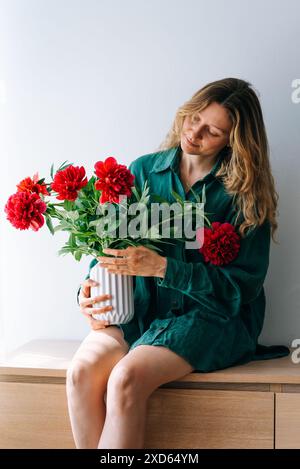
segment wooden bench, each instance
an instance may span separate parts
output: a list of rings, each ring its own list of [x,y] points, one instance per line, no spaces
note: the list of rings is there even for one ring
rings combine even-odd
[[[300,364],[293,364],[290,356],[273,360],[259,361],[211,373],[192,373],[177,381],[171,382],[157,389],[149,399],[146,433],[146,448],[300,448]],[[66,369],[75,351],[80,343],[76,341],[33,341],[20,348],[0,366],[0,448],[74,448],[74,444],[69,421],[65,388]]]

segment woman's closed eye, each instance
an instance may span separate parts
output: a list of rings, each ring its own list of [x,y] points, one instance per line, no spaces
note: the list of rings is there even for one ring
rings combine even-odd
[[[218,134],[213,133],[208,129],[209,134],[213,136],[214,137],[220,137],[220,135]]]
[[[221,137],[221,135],[217,133],[213,132],[207,127],[206,129],[211,136],[216,137]],[[199,116],[192,116],[191,120],[193,124],[194,123],[199,122],[200,120]]]

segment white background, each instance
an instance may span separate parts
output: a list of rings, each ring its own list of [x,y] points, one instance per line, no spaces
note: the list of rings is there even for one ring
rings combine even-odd
[[[0,2],[0,49],[1,189],[0,193],[1,279],[1,352],[8,351],[32,339],[41,338],[83,339],[90,329],[84,317],[80,315],[76,301],[76,289],[86,274],[90,258],[84,258],[79,264],[71,256],[58,257],[57,252],[66,240],[67,233],[51,235],[46,226],[38,232],[16,230],[6,221],[3,208],[8,196],[16,191],[16,183],[38,171],[41,177],[48,177],[51,164],[59,165],[65,160],[87,167],[88,177],[92,175],[94,163],[112,155],[125,165],[139,156],[156,150],[168,131],[178,107],[207,82],[231,76],[249,80],[259,92],[270,143],[272,168],[280,198],[280,215],[277,236],[280,246],[272,244],[269,272],[265,283],[267,304],[265,324],[260,342],[267,344],[277,343],[290,345],[293,339],[300,337],[299,212],[300,104],[294,104],[291,99],[293,79],[300,78],[299,43],[300,4],[298,0],[230,0],[224,1],[178,0],[8,0]]]

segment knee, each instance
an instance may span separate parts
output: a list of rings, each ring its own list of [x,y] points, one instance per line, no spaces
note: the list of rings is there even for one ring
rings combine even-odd
[[[122,409],[131,408],[137,404],[137,399],[141,396],[139,383],[141,383],[141,373],[135,368],[117,364],[113,369],[108,380],[107,387],[107,406],[111,402],[114,409]]]
[[[67,389],[70,389],[76,387],[76,388],[83,385],[86,381],[88,377],[87,376],[88,372],[87,367],[80,363],[71,363],[68,368],[66,374],[66,383]]]
[[[96,368],[94,364],[76,361],[71,363],[67,370],[66,375],[66,387],[68,391],[92,388],[95,383],[99,383],[101,380],[100,376],[101,370]]]

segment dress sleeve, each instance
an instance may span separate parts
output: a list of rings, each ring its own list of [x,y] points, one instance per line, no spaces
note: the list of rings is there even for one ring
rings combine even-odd
[[[164,277],[157,280],[158,286],[178,290],[207,308],[213,313],[222,317],[226,320],[238,315],[242,305],[252,302],[260,293],[268,270],[270,245],[270,222],[266,220],[262,225],[251,229],[241,241],[238,255],[231,263],[221,266],[203,262],[186,262],[167,256],[167,264]]]

